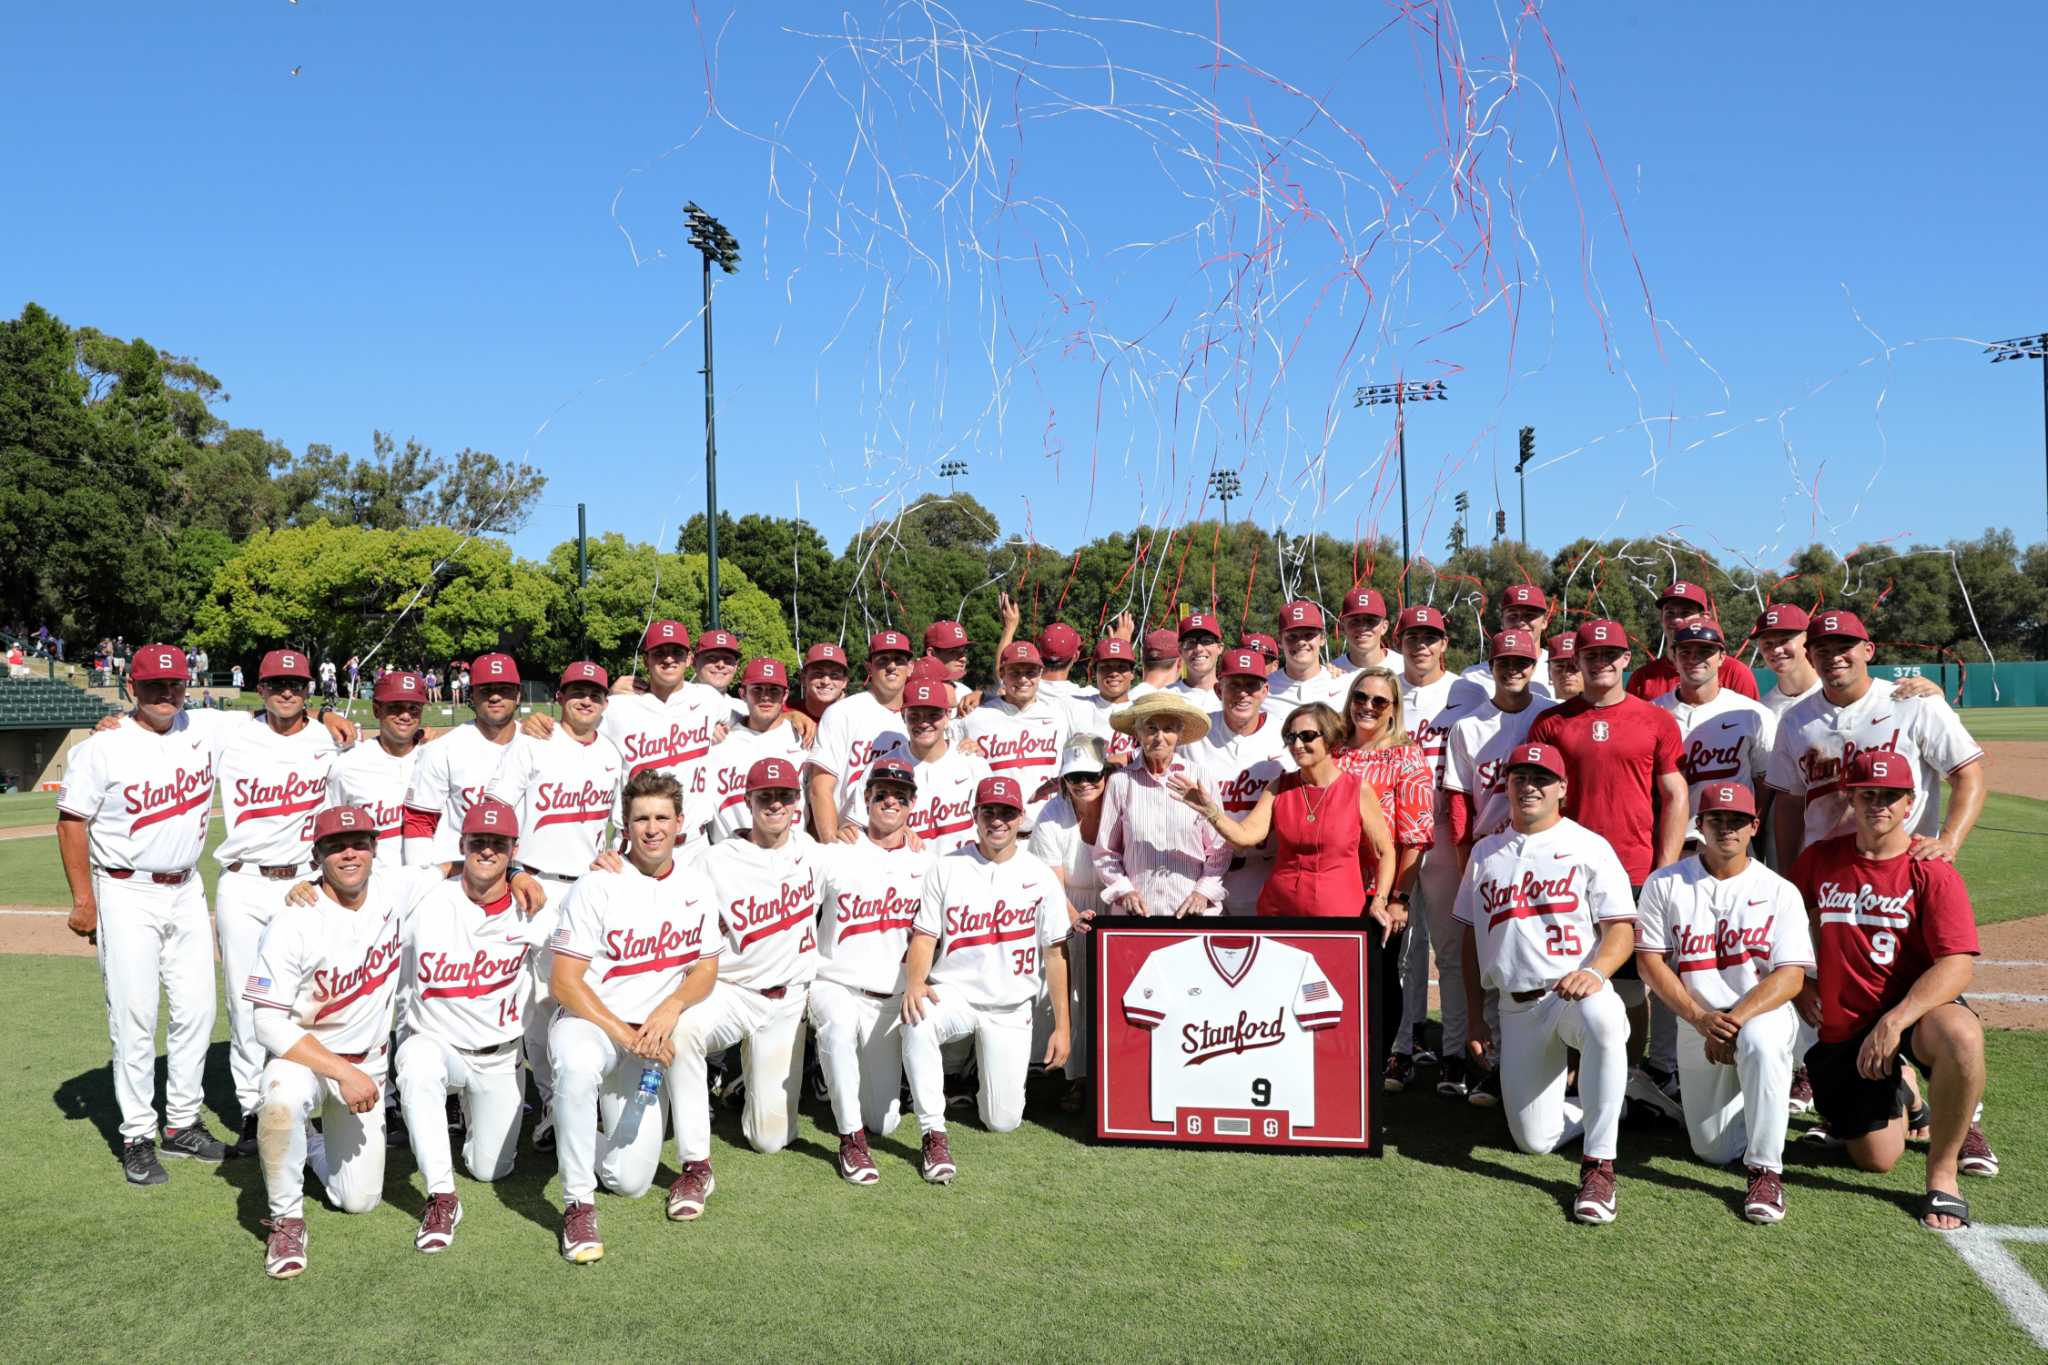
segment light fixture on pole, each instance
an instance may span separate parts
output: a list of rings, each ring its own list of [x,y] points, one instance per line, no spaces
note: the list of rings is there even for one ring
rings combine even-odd
[[[1985,353],[1990,355],[1993,364],[2016,360],[2036,360],[2042,362],[2044,442],[2044,464],[2048,464],[2048,333],[1995,342],[1985,348]]]
[[[1241,479],[1235,471],[1223,470],[1213,472],[1209,477],[1208,484],[1222,505],[1223,510],[1222,517],[1223,523],[1227,526],[1229,522],[1228,506],[1230,502],[1241,494]]]
[[[957,489],[954,485],[954,480],[967,474],[969,469],[968,463],[962,459],[949,459],[941,462],[938,471],[941,477],[947,479],[949,486],[949,496],[957,496]]]
[[[705,400],[705,437],[707,493],[708,622],[713,629],[722,626],[719,581],[718,516],[716,486],[715,391],[713,364],[712,291],[711,273],[714,262],[727,274],[735,273],[740,258],[738,243],[726,228],[692,201],[686,204],[684,212],[689,228],[689,244],[700,251],[702,259],[703,316]]]
[[[1534,430],[1533,425],[1520,428],[1518,458],[1515,468],[1518,478],[1518,486],[1520,493],[1521,521],[1521,541],[1526,545],[1528,541],[1526,513],[1526,484],[1525,473],[1527,466],[1535,459]]]
[[[1427,381],[1404,381],[1388,384],[1360,386],[1356,391],[1354,406],[1377,406],[1392,403],[1396,408],[1396,426],[1402,512],[1403,576],[1412,560],[1410,541],[1405,448],[1405,407],[1409,402],[1444,401],[1448,398],[1445,382],[1440,379]]]

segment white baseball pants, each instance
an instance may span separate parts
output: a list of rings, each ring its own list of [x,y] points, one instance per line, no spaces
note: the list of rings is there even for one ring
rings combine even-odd
[[[553,1091],[549,1036],[556,1005],[550,991],[553,954],[544,943],[529,951],[521,1007],[524,1012],[524,1054],[527,1068],[531,1071],[537,1096],[543,1106],[551,1103]],[[550,878],[537,878],[546,895],[546,909],[557,916],[574,884]]]
[[[1707,1061],[1703,1036],[1687,1026],[1678,1037],[1677,1058],[1685,1120],[1694,1153],[1709,1164],[1722,1165],[1742,1157],[1746,1166],[1781,1172],[1793,1065],[1792,1049],[1797,1022],[1796,1010],[1789,1003],[1745,1023],[1736,1039],[1736,1062],[1730,1066]]]
[[[922,1021],[901,1028],[903,1064],[909,1080],[914,1108],[922,1134],[946,1131],[943,1046],[956,1040],[973,1038],[979,1076],[979,1112],[985,1126],[995,1132],[1011,1132],[1021,1124],[1024,1110],[1026,1077],[1031,1059],[1035,1002],[997,1008],[980,1008],[958,997],[957,988],[952,999],[943,998],[930,1005]]]
[[[180,1128],[193,1124],[201,1110],[205,1057],[216,1014],[212,938],[203,894],[197,874],[176,888],[158,885],[144,876],[120,880],[95,872],[92,883],[98,908],[97,955],[106,996],[113,1079],[124,1141],[156,1137],[155,1080],[155,1041],[160,991],[169,1003],[165,1124]]]
[[[675,1034],[674,1109],[679,1157],[685,1162],[707,1160],[711,1152],[711,1127],[706,1058],[739,1043],[745,1081],[742,1131],[756,1151],[766,1154],[781,1151],[793,1138],[797,1125],[806,1034],[806,987],[793,986],[779,999],[720,980],[705,999],[684,1012]]]
[[[1503,1101],[1513,1139],[1522,1151],[1545,1154],[1583,1133],[1582,1155],[1591,1159],[1611,1159],[1616,1155],[1618,1128],[1628,1071],[1626,1048],[1629,1029],[1626,1011],[1618,995],[1608,986],[1582,1000],[1568,1001],[1552,992],[1525,1005],[1502,992],[1499,1062]],[[1565,1099],[1568,1048],[1580,1051],[1578,1103]]]
[[[388,1052],[382,1048],[358,1065],[379,1086],[379,1100],[366,1113],[354,1113],[342,1099],[338,1085],[298,1063],[273,1056],[260,1073],[262,1102],[258,1108],[258,1147],[272,1218],[302,1218],[304,1174],[309,1165],[321,1182],[329,1205],[344,1213],[366,1213],[381,1202],[386,1153],[384,1096]],[[309,1125],[319,1119],[321,1140],[308,1146]]]
[[[901,995],[881,997],[821,978],[811,986],[808,1006],[809,1018],[834,1115],[835,1132],[843,1134],[864,1128],[883,1136],[894,1132],[900,1121],[900,1095],[902,1075]]]
[[[250,870],[238,873],[222,870],[216,888],[215,918],[230,1027],[230,1070],[242,1116],[256,1112],[262,1093],[261,1080],[268,1055],[256,1037],[254,1006],[243,999],[242,990],[257,963],[262,936],[274,916],[284,907],[285,898],[297,880],[272,880]]]
[[[446,1118],[446,1097],[460,1095],[465,1119],[464,1163],[473,1178],[488,1182],[503,1178],[512,1171],[522,1113],[523,1090],[516,1044],[490,1055],[468,1054],[427,1034],[413,1033],[396,1049],[395,1077],[412,1150],[429,1194],[454,1193],[454,1166]]]
[[[589,1021],[560,1010],[549,1031],[556,1099],[556,1136],[558,1161],[566,1202],[591,1203],[599,1178],[610,1191],[637,1199],[652,1186],[661,1153],[663,1126],[659,1105],[641,1105],[637,1091],[646,1060],[617,1046],[603,1030]],[[665,1078],[672,1107],[675,1103],[678,1072],[671,1064]]]
[[[1462,970],[1463,927],[1452,915],[1458,883],[1455,849],[1440,843],[1425,851],[1414,887],[1406,942],[1402,1022],[1392,1050],[1403,1055],[1413,1052],[1413,1031],[1428,1015],[1429,959],[1434,947],[1442,1024],[1441,1057],[1464,1059],[1467,1039],[1467,1007]],[[1447,817],[1439,822],[1447,829]]]

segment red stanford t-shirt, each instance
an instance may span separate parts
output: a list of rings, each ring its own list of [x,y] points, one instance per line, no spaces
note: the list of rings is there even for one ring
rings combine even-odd
[[[1916,981],[1941,957],[1980,952],[1973,910],[1964,882],[1950,862],[1914,859],[1903,853],[1883,860],[1859,854],[1853,834],[1825,840],[1808,847],[1793,864],[1789,878],[1818,919],[1815,948],[1823,1017],[1818,1036],[1825,1042],[1842,1042],[1864,1032],[1907,995]]]
[[[1555,745],[1565,758],[1569,777],[1563,814],[1605,838],[1616,852],[1632,885],[1640,886],[1654,868],[1658,776],[1678,772],[1684,742],[1673,714],[1649,702],[1628,695],[1616,704],[1595,708],[1582,695],[1544,713],[1531,727],[1527,740]]]
[[[1680,684],[1675,664],[1669,659],[1659,658],[1631,673],[1626,680],[1625,690],[1630,694],[1650,701],[1676,690]],[[1719,686],[1754,700],[1760,700],[1758,685],[1753,671],[1732,654],[1725,655],[1718,671]]]

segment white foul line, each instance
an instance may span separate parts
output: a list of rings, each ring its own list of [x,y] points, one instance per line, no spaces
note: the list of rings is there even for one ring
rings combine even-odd
[[[69,912],[61,910],[27,909],[7,909],[0,910],[0,914],[9,915],[32,916],[67,917]]]
[[[2002,1243],[2048,1244],[2048,1228],[1988,1225],[1959,1229],[1942,1235],[2038,1346],[2048,1350],[2048,1294],[2005,1247]]]
[[[1972,1001],[1986,1001],[2021,1004],[2048,1004],[2048,995],[2038,994],[1990,992],[1972,991],[1965,992],[1965,999]]]

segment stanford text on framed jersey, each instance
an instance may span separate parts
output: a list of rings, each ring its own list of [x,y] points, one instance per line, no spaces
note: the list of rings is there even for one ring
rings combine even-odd
[[[1377,1154],[1379,1149],[1373,1003],[1367,996],[1378,953],[1376,926],[1311,918],[1227,918],[1169,922],[1119,917],[1101,920],[1090,935],[1093,1105],[1097,1140]]]

